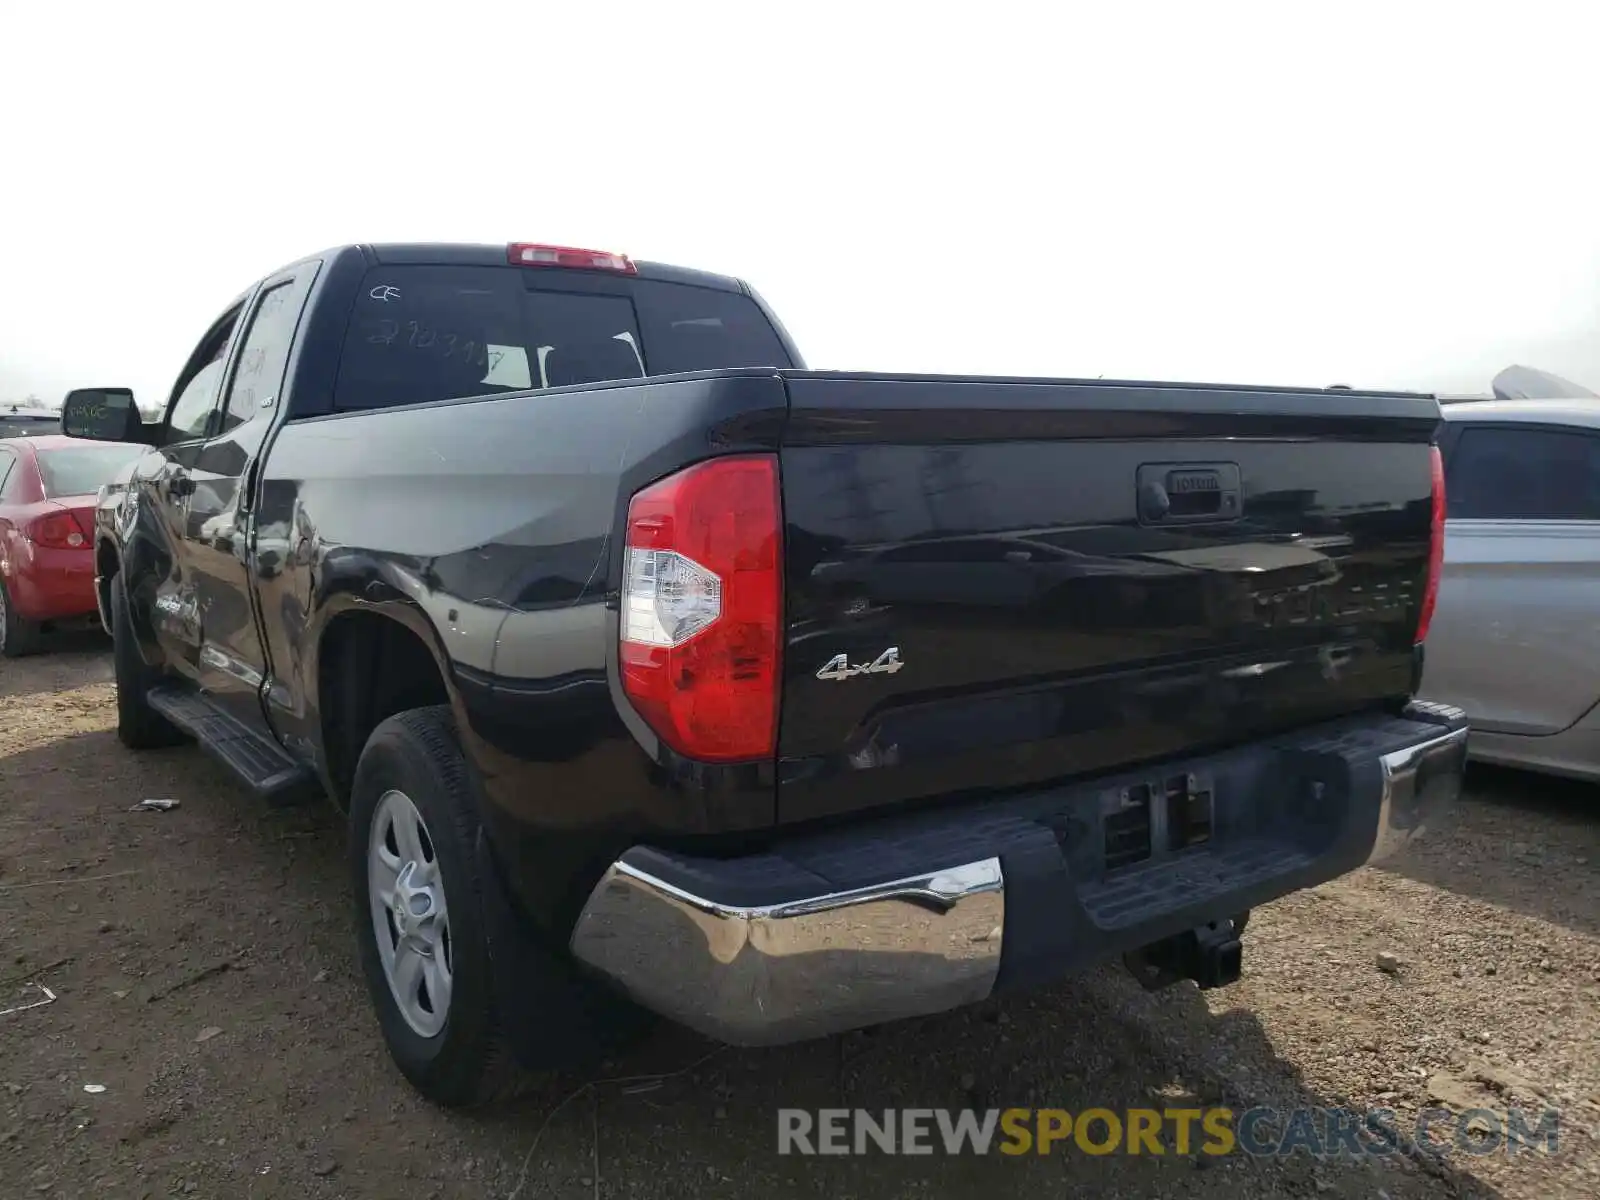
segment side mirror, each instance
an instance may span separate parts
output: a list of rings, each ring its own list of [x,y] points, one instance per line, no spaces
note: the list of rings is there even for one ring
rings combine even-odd
[[[61,432],[68,437],[118,442],[145,443],[146,438],[142,420],[131,390],[126,388],[86,388],[73,390],[66,395],[62,408]]]

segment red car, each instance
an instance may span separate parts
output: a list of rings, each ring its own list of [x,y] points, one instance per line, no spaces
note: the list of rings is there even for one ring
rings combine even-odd
[[[37,650],[42,632],[56,623],[74,621],[97,613],[94,578],[93,523],[98,489],[145,448],[139,445],[85,441],[56,434],[0,439],[0,655],[15,657]]]

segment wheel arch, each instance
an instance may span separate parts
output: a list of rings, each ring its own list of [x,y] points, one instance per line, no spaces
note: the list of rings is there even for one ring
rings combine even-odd
[[[315,724],[320,742],[318,759],[325,787],[341,809],[347,809],[356,762],[371,733],[386,717],[414,708],[446,704],[459,724],[464,716],[450,661],[428,616],[411,601],[395,599],[377,603],[363,603],[352,598],[325,608],[313,639],[314,656],[305,677],[315,693]]]
[[[98,615],[107,636],[112,636],[111,607],[111,582],[121,569],[121,558],[117,547],[109,538],[99,537],[95,544],[95,590]]]

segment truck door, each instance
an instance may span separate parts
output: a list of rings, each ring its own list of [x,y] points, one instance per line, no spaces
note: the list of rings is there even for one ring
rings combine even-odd
[[[183,524],[187,577],[198,612],[195,677],[213,701],[252,729],[268,728],[260,695],[270,667],[259,628],[250,566],[257,463],[279,401],[292,344],[316,265],[312,262],[268,279],[261,285],[242,317],[241,330],[211,423],[186,472]]]
[[[242,298],[214,323],[196,347],[175,386],[155,439],[158,452],[141,459],[128,486],[132,528],[124,533],[123,575],[137,627],[148,628],[164,665],[175,674],[195,680],[199,672],[201,611],[186,541],[195,466],[216,415],[225,366],[244,305]]]

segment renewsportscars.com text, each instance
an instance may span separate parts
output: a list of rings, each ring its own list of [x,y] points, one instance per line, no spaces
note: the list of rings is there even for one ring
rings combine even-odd
[[[1133,1108],[1116,1111],[1098,1106],[1077,1112],[1055,1109],[783,1109],[778,1111],[778,1152],[785,1155],[861,1155],[875,1153],[903,1155],[1038,1155],[1054,1153],[1283,1156],[1298,1152],[1320,1157],[1389,1155],[1409,1144],[1433,1152],[1455,1151],[1475,1155],[1537,1149],[1556,1153],[1560,1114],[1551,1108],[1538,1111],[1473,1109],[1459,1114],[1443,1108],[1424,1109],[1412,1120],[1403,1120],[1393,1109],[1303,1108]]]

